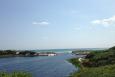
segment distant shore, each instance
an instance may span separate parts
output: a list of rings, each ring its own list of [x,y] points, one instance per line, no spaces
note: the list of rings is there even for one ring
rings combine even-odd
[[[9,50],[0,50],[0,58],[9,57],[28,57],[41,56],[55,56],[56,54],[57,53],[51,52],[35,52],[27,50],[23,51]]]

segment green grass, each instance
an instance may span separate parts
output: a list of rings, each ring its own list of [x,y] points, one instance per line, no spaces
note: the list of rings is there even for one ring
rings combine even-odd
[[[24,72],[14,72],[10,73],[4,72],[0,72],[0,77],[32,77],[30,73]]]
[[[90,54],[88,54],[84,60],[83,62],[82,60],[82,63],[79,62],[77,58],[70,59],[69,62],[70,62],[77,67],[79,67],[80,70],[73,73],[73,75],[72,73],[70,77],[115,77],[115,47],[113,47],[107,50],[105,50],[94,52],[90,52]]]
[[[67,60],[72,63],[75,67],[80,67],[80,64],[77,58],[74,58]]]
[[[75,72],[69,77],[115,77],[115,65],[108,65],[106,66],[96,67],[90,68],[86,68],[79,70],[81,71]]]

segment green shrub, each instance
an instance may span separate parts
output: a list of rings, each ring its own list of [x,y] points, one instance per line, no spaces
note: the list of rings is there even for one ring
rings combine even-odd
[[[109,65],[100,67],[90,68],[86,68],[82,69],[78,72],[73,73],[70,77],[115,77],[115,65]]]
[[[74,58],[67,60],[72,63],[75,67],[81,67],[81,65],[78,60],[77,58]]]
[[[32,77],[30,73],[24,72],[14,72],[10,73],[4,72],[0,72],[0,77]]]
[[[72,59],[71,60],[72,64],[74,64],[77,68],[77,64],[80,66],[83,66],[81,67],[83,68],[78,71],[72,74],[70,77],[115,77],[115,47],[113,47],[107,50],[103,50],[99,51],[101,50],[95,52],[91,52],[87,55],[85,59],[87,60],[84,60],[81,64],[81,65],[80,64],[77,60],[76,58]]]

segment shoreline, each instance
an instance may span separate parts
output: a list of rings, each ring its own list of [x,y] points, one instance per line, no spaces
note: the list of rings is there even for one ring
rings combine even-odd
[[[42,56],[56,56],[57,54],[53,52],[37,52],[31,51],[25,50],[27,51],[23,51],[9,50],[0,50],[0,58],[2,58],[7,57],[5,58],[10,57],[29,57]]]
[[[7,70],[11,70],[11,72],[15,70],[20,71],[20,69],[23,69],[23,71],[30,71],[31,74],[32,72],[33,77],[39,77],[39,76],[43,77],[47,77],[47,75],[43,74],[45,73],[49,73],[48,74],[49,77],[55,77],[53,76],[60,77],[68,77],[70,73],[74,72],[75,70],[76,72],[76,69],[72,64],[67,61],[67,59],[73,58],[74,56],[68,53],[69,54],[60,54],[54,57],[46,57],[48,56],[44,57],[45,56],[41,57],[43,56],[39,57],[25,57],[11,58],[7,58],[0,61],[4,63],[1,63],[1,70],[6,70],[6,72],[8,67],[9,69]],[[47,71],[47,69],[49,70],[51,71]],[[39,71],[41,70],[44,72]],[[6,66],[3,65],[5,64]],[[8,61],[10,62],[7,62]],[[53,72],[54,71],[56,72]]]
[[[94,52],[91,52],[88,54],[87,55],[85,58],[73,58],[69,59],[69,62],[73,64],[76,68],[80,69],[79,70],[74,72],[71,74],[70,73],[70,77],[115,77],[115,72],[114,74],[115,70],[115,46],[111,48],[110,48],[107,50],[98,50]]]

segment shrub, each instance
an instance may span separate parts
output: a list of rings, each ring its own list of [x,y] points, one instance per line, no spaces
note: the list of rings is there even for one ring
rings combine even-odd
[[[4,72],[0,72],[0,77],[32,77],[30,73],[24,72],[14,72],[10,73]]]

